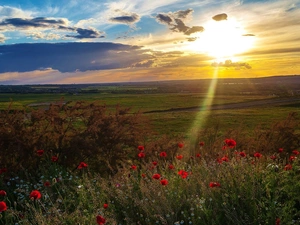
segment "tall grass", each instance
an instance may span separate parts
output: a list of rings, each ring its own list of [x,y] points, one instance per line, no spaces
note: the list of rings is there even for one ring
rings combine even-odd
[[[182,138],[173,139],[166,137],[155,139],[139,139],[140,147],[128,148],[118,162],[115,168],[108,168],[110,164],[106,164],[99,160],[97,169],[97,156],[87,158],[66,165],[62,159],[54,161],[51,149],[33,149],[28,160],[36,166],[34,170],[13,170],[8,166],[16,164],[3,164],[8,155],[1,155],[0,174],[0,224],[34,224],[38,225],[63,224],[121,224],[125,225],[138,224],[192,224],[215,225],[257,225],[262,224],[279,225],[300,224],[300,188],[299,135],[294,133],[295,127],[299,126],[297,115],[291,114],[286,120],[275,124],[268,130],[258,129],[254,136],[247,136],[244,130],[231,130],[221,135],[216,128],[202,131],[191,142]],[[112,116],[104,126],[108,128],[111,121],[116,133],[120,129],[115,121],[124,119],[119,112],[116,117]],[[31,193],[35,190],[41,193],[41,199]],[[75,148],[73,154],[83,154]],[[11,146],[2,144],[1,149]],[[106,117],[102,114],[101,119],[106,121]],[[108,141],[109,134],[103,140]],[[78,109],[81,113],[85,107]],[[55,113],[57,116],[66,114]]]

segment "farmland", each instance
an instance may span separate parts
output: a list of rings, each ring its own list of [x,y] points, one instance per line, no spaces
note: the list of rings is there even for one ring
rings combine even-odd
[[[129,107],[131,112],[141,112],[149,119],[155,131],[161,134],[180,134],[185,133],[193,127],[197,126],[199,118],[202,117],[201,128],[216,125],[217,122],[224,128],[240,126],[242,123],[251,131],[258,125],[268,126],[274,122],[282,120],[291,112],[299,112],[300,86],[300,76],[288,76],[284,77],[259,78],[255,79],[221,79],[217,81],[212,91],[209,91],[213,80],[171,81],[132,83],[99,84],[42,85],[7,86],[5,85],[0,86],[0,110],[6,110],[11,103],[11,109],[47,108],[50,103],[61,102],[72,105],[77,101],[95,102],[105,105],[110,110],[114,110],[115,106],[125,107]],[[269,102],[264,102],[264,100],[269,100]]]

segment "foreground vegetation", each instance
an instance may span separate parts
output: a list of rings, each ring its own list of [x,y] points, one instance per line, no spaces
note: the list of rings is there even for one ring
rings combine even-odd
[[[138,113],[128,115],[128,109],[117,108],[114,112],[107,111],[105,106],[81,102],[70,105],[53,105],[47,110],[35,110],[31,112],[10,110],[0,113],[0,147],[1,151],[0,160],[0,224],[165,224],[170,224],[245,225],[256,224],[287,225],[300,223],[300,205],[299,184],[300,174],[299,151],[300,136],[296,131],[299,126],[299,118],[296,113],[291,113],[285,120],[275,123],[267,129],[258,128],[250,135],[247,128],[239,127],[228,127],[226,132],[219,132],[219,124],[199,131],[189,138],[180,135],[170,137],[153,133],[147,127],[148,122]]]

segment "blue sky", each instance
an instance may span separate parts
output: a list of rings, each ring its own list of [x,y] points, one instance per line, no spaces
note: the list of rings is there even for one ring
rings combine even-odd
[[[84,0],[44,0],[1,0],[0,5],[0,83],[16,84],[43,83],[80,83],[134,81],[211,78],[216,68],[220,77],[252,77],[299,74],[300,32],[300,0],[270,0],[266,1],[250,0],[188,0],[168,0],[160,1],[130,0],[108,1]]]

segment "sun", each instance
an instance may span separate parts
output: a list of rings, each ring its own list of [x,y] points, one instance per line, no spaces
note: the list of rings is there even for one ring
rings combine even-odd
[[[217,21],[211,21],[206,24],[204,32],[200,34],[197,40],[191,44],[191,48],[209,55],[215,58],[216,60],[221,59],[233,57],[238,54],[242,53],[252,48],[254,44],[254,35],[248,33],[244,30],[240,24],[233,19],[229,20]]]

